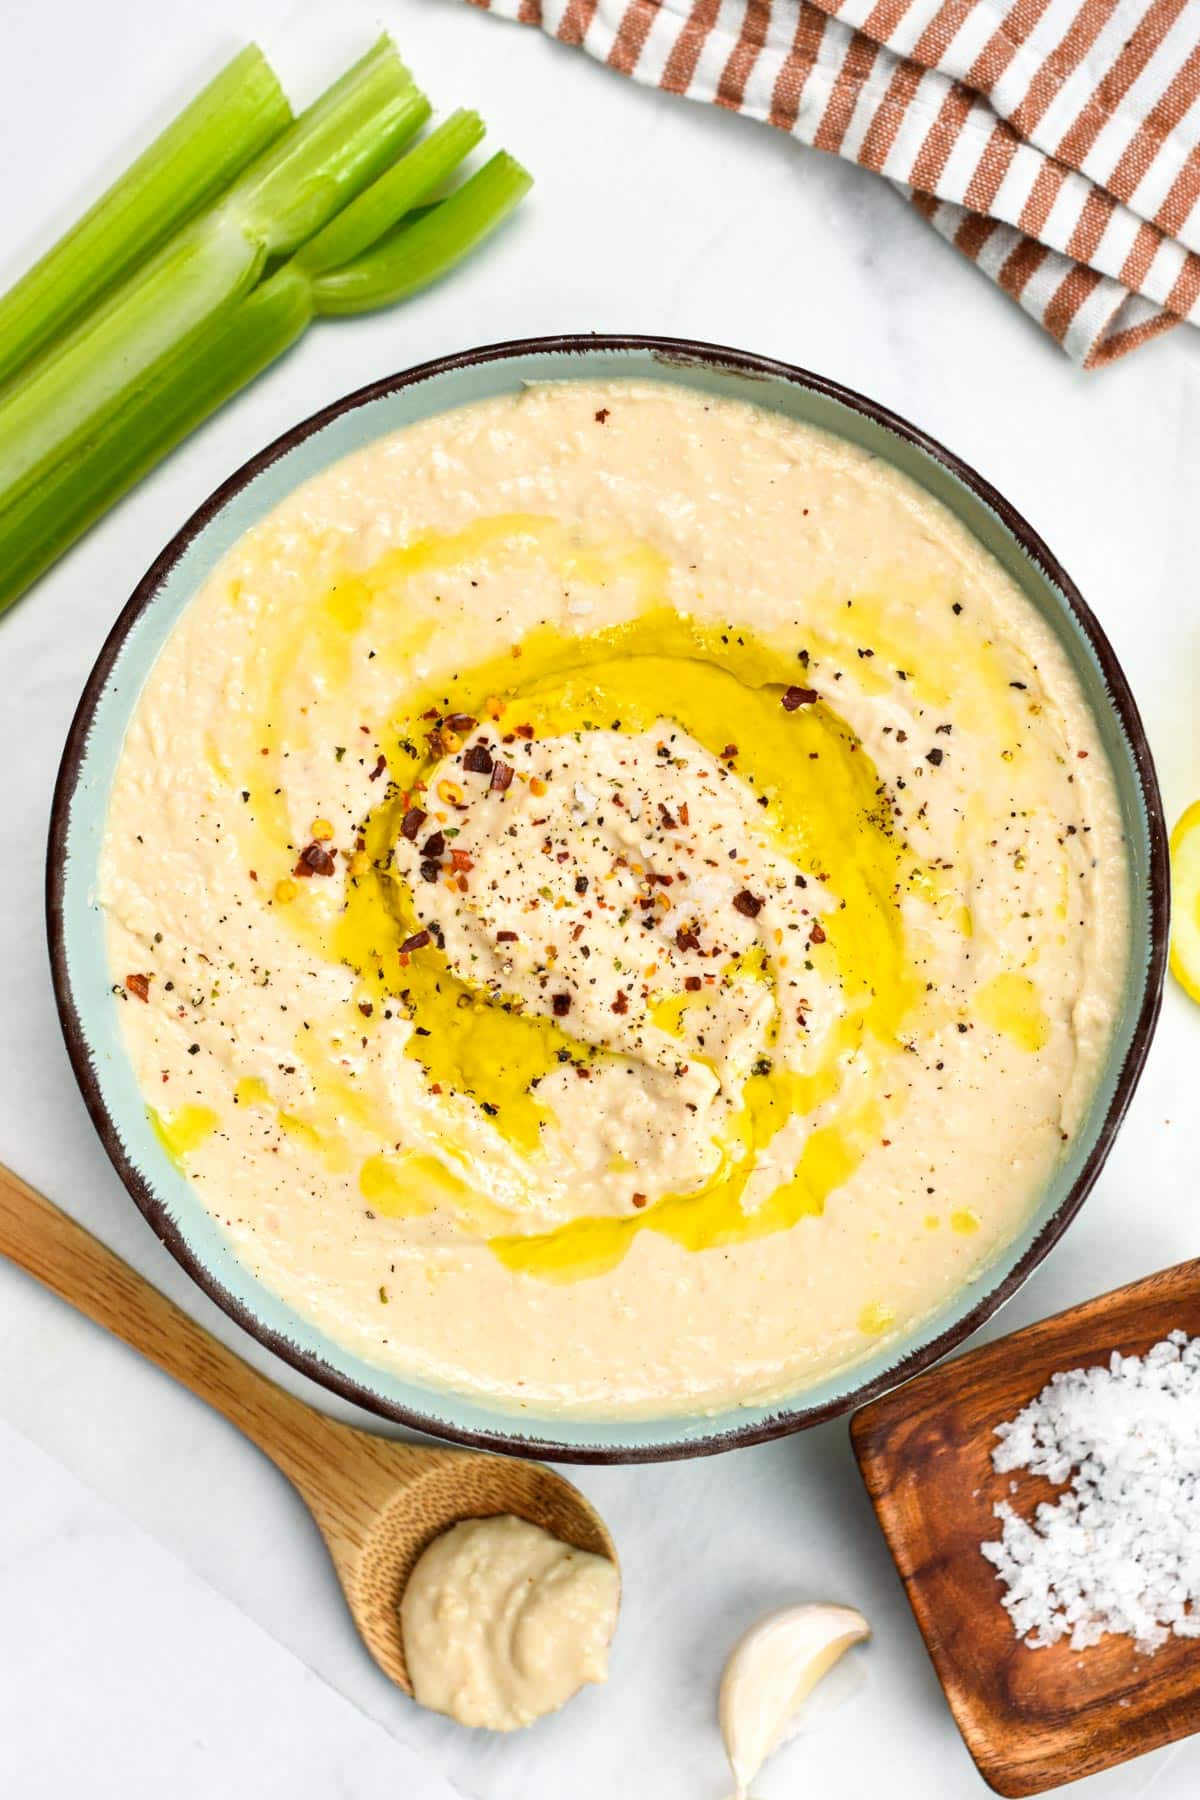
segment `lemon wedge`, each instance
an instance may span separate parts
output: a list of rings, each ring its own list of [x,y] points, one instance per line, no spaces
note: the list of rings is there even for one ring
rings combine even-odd
[[[1172,880],[1172,933],[1170,965],[1175,978],[1193,1000],[1200,1002],[1200,800],[1186,810],[1174,828],[1170,840]]]
[[[851,1646],[870,1636],[870,1627],[861,1613],[846,1606],[823,1603],[792,1606],[769,1614],[743,1636],[728,1658],[721,1682],[719,1712],[721,1730],[736,1785],[736,1800],[745,1800],[750,1784],[767,1758],[790,1736],[799,1722],[800,1708],[820,1681]]]

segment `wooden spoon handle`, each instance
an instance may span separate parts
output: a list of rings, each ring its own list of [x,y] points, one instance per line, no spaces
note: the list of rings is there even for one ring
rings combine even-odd
[[[0,1252],[96,1322],[129,1344],[216,1408],[253,1440],[296,1484],[307,1488],[310,1472],[321,1469],[354,1433],[299,1401],[252,1368],[151,1285],[76,1221],[0,1164]]]

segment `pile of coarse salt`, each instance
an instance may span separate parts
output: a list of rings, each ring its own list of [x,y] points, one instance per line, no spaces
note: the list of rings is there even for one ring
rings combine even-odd
[[[1177,1329],[1142,1358],[1113,1354],[1108,1365],[1059,1373],[1017,1417],[997,1427],[1000,1444],[992,1453],[996,1471],[1026,1470],[1070,1487],[1055,1502],[1038,1505],[1033,1521],[1024,1519],[1004,1500],[993,1509],[1003,1525],[1001,1539],[981,1546],[1008,1591],[1002,1597],[1018,1636],[1035,1649],[1069,1636],[1074,1650],[1091,1646],[1107,1633],[1127,1633],[1144,1652],[1156,1649],[1171,1635],[1200,1638],[1200,1341]]]

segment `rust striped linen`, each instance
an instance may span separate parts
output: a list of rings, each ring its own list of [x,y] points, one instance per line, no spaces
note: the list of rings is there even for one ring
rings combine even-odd
[[[499,16],[533,25],[643,83],[759,118],[817,148],[854,160],[890,181],[938,231],[1032,315],[1078,364],[1099,368],[1179,322],[1200,323],[1200,0],[471,0]]]

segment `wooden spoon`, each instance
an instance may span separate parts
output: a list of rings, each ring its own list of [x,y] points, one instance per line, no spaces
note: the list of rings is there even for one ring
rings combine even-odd
[[[372,1656],[391,1680],[411,1695],[398,1609],[412,1566],[432,1539],[461,1519],[508,1513],[524,1518],[578,1549],[618,1559],[601,1517],[569,1482],[543,1465],[493,1455],[419,1446],[385,1438],[335,1422],[275,1385],[223,1345],[65,1213],[0,1165],[0,1251],[71,1304],[149,1358],[226,1416],[272,1460],[301,1494],[324,1538],[355,1623]]]

